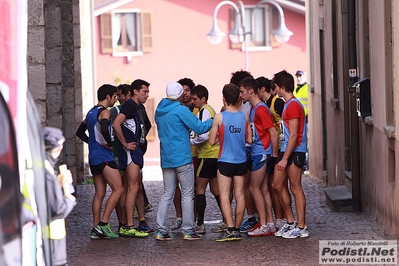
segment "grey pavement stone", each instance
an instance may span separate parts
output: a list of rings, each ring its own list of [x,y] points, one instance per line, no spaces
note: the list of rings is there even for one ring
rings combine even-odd
[[[81,185],[77,186],[78,196],[78,203],[74,210],[67,219],[67,242],[69,265],[214,265],[318,265],[319,240],[353,240],[396,239],[388,235],[384,231],[375,221],[361,213],[345,212],[333,212],[327,207],[322,184],[304,175],[303,186],[307,200],[307,223],[310,233],[310,237],[302,239],[285,239],[272,236],[256,238],[251,238],[244,235],[242,241],[217,243],[215,239],[218,235],[209,231],[221,217],[216,202],[208,189],[207,193],[206,226],[207,232],[202,240],[196,241],[183,241],[181,232],[174,233],[175,239],[171,241],[156,241],[153,233],[146,239],[130,239],[122,238],[111,240],[91,240],[89,236],[92,226],[91,202],[94,191],[94,185]],[[146,215],[148,224],[155,227],[158,203],[163,190],[162,181],[143,182],[151,203],[156,209]],[[111,216],[110,222],[113,230],[117,230],[118,223],[115,212]],[[169,210],[169,225],[173,225],[174,219],[173,202]]]

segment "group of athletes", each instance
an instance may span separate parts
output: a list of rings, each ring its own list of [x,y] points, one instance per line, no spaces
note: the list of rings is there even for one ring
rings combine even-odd
[[[305,163],[307,148],[307,128],[304,107],[294,95],[295,84],[293,76],[286,71],[277,72],[271,80],[264,77],[254,78],[249,72],[242,70],[232,73],[230,82],[223,87],[223,107],[219,114],[208,104],[209,89],[186,78],[166,84],[166,97],[158,104],[155,115],[160,143],[160,154],[164,183],[164,191],[158,206],[156,229],[149,227],[145,220],[145,207],[148,203],[142,182],[143,157],[146,149],[146,136],[151,126],[143,105],[148,97],[150,84],[143,80],[136,80],[118,95],[121,106],[110,109],[118,99],[116,86],[103,84],[98,90],[98,104],[91,109],[77,131],[77,136],[89,144],[89,163],[95,186],[95,194],[92,207],[93,215],[93,227],[90,238],[145,237],[156,230],[155,240],[172,240],[174,235],[169,232],[181,229],[185,240],[199,240],[206,231],[204,220],[206,205],[205,193],[208,183],[222,214],[223,221],[210,231],[221,233],[215,240],[221,242],[242,239],[242,232],[252,237],[276,235],[285,238],[309,237],[305,221],[306,199],[301,186],[302,170]],[[167,228],[167,213],[172,200],[175,206],[176,222],[172,228]],[[118,235],[111,230],[109,220],[112,210],[116,207],[119,222]],[[108,183],[112,190],[102,215],[100,211]],[[296,221],[291,205],[291,193],[294,197],[297,216]],[[134,208],[138,210],[139,226],[134,226]],[[112,150],[119,146],[117,155],[119,166],[115,162]],[[233,196],[235,200],[235,210],[233,216],[232,201]],[[243,224],[245,209],[248,218]],[[112,142],[113,134],[119,143]],[[122,179],[119,169],[123,171]]]

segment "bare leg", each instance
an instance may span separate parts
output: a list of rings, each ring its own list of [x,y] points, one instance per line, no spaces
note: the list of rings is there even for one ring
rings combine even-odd
[[[236,202],[235,217],[235,227],[237,227],[241,225],[243,218],[245,210],[245,206],[244,187],[244,177],[242,176],[235,176],[233,177],[234,185],[234,193]]]
[[[134,224],[134,208],[136,204],[137,195],[141,185],[140,170],[139,166],[132,162],[132,163],[127,166],[125,170],[125,174],[127,185],[127,189],[125,203],[125,207],[127,218],[127,226],[133,226]],[[141,210],[139,210],[143,213],[145,212]],[[138,206],[142,208],[144,207],[142,206]]]
[[[95,192],[92,203],[93,223],[93,227],[94,227],[100,222],[101,216],[102,203],[106,193],[106,182],[102,174],[97,174],[99,175],[93,175],[93,179],[95,188]]]
[[[295,201],[296,209],[298,217],[298,227],[302,228],[306,226],[305,216],[306,208],[306,199],[303,191],[301,182],[302,176],[302,169],[298,167],[293,163],[287,167],[286,170],[289,178],[291,191],[294,197]],[[287,217],[287,219],[289,218],[291,217]]]
[[[107,199],[101,221],[104,222],[108,223],[110,216],[116,205],[120,197],[123,193],[124,189],[123,190],[122,180],[119,171],[108,166],[105,166],[103,173],[104,178],[110,187],[111,187],[112,191],[108,199]]]
[[[218,185],[220,194],[220,199],[222,212],[225,219],[226,225],[229,227],[235,227],[233,220],[232,213],[232,209],[230,201],[231,187],[232,183],[232,179],[233,178],[222,175],[218,169],[217,175],[218,173],[217,181],[218,179]]]

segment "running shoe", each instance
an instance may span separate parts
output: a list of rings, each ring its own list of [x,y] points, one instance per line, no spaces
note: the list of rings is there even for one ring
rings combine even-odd
[[[258,222],[255,218],[253,219],[250,218],[242,224],[240,228],[240,233],[245,233],[251,231],[255,226]]]
[[[280,237],[285,233],[288,231],[289,231],[295,228],[296,227],[296,223],[295,222],[292,224],[291,225],[287,223],[282,226],[275,234],[275,236]]]
[[[211,229],[211,232],[216,233],[225,232],[227,229],[227,225],[223,222],[222,222],[215,227]]]
[[[176,218],[176,222],[175,226],[174,226],[170,229],[173,231],[180,229],[182,225],[182,218],[178,217]]]
[[[153,208],[152,204],[148,203],[149,204],[145,205],[145,209],[144,207],[146,213],[150,212],[154,210],[154,206]]]
[[[96,233],[99,237],[99,238],[104,239],[109,239],[118,238],[119,236],[112,231],[110,227],[110,225],[109,223],[103,226],[99,226],[101,225],[99,224],[98,223],[94,229]]]
[[[218,242],[235,241],[242,240],[242,238],[239,231],[233,231],[231,232],[227,230],[226,231],[221,234],[221,235],[217,237],[216,241]]]
[[[98,235],[96,230],[95,229],[94,227],[91,232],[90,238],[93,239],[100,239],[100,236]]]
[[[286,225],[286,220],[284,219],[276,219],[275,222],[276,229],[277,231],[284,226],[285,223]]]
[[[173,240],[173,236],[167,233],[162,233],[159,231],[158,230],[155,236],[156,241],[157,240],[164,241]]]
[[[205,234],[206,232],[205,225],[203,224],[199,226],[195,226],[194,229],[194,231],[199,234]]]
[[[140,231],[150,233],[150,232],[154,232],[154,228],[153,228],[149,226],[148,225],[145,220],[144,221],[140,221],[138,229]]]
[[[126,227],[121,227],[121,230],[119,232],[120,235],[124,237],[146,237],[150,234],[146,232],[142,232],[138,230],[132,226],[128,226]]]
[[[247,233],[250,236],[254,237],[267,236],[274,235],[276,231],[276,226],[275,228],[274,224],[269,224],[265,226],[263,225],[262,225]]]
[[[183,236],[183,240],[201,240],[202,238],[203,237],[196,232],[194,231],[189,234],[187,234]]]
[[[305,226],[302,230],[300,229],[296,226],[296,227],[290,230],[283,234],[282,235],[283,238],[291,239],[292,238],[302,238],[309,237],[309,232],[307,227]]]

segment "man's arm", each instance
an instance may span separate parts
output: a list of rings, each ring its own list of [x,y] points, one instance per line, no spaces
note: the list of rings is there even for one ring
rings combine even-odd
[[[181,116],[180,118],[183,123],[190,129],[197,133],[198,134],[202,134],[208,131],[209,131],[212,126],[212,119],[209,119],[203,122],[193,115],[187,107],[181,106],[185,108],[180,108],[179,111]]]
[[[100,120],[101,132],[106,142],[108,147],[112,147],[112,141],[110,135],[109,129],[110,117],[110,112],[108,109],[104,109],[100,114],[98,118],[99,122]]]
[[[122,123],[126,120],[126,116],[122,113],[119,113],[115,118],[112,125],[114,131],[118,139],[124,148],[128,149],[128,146],[126,142],[125,138],[123,134],[122,127]]]
[[[222,114],[218,113],[220,114],[216,114],[214,118],[211,130],[209,135],[209,139],[208,140],[210,145],[213,145],[219,142],[219,135],[218,137],[219,126],[221,125],[222,119]]]
[[[80,139],[86,143],[88,143],[88,141],[89,137],[87,136],[85,132],[86,132],[87,128],[85,121],[84,119],[80,125],[76,132],[76,136],[80,138]]]
[[[252,131],[249,119],[249,116],[247,115],[245,115],[246,121],[246,135],[245,133],[246,139],[246,143],[251,144],[252,144],[253,140]]]
[[[268,130],[271,136],[272,150],[272,155],[273,157],[277,157],[278,155],[278,133],[275,127],[270,127],[272,128],[268,128]]]

